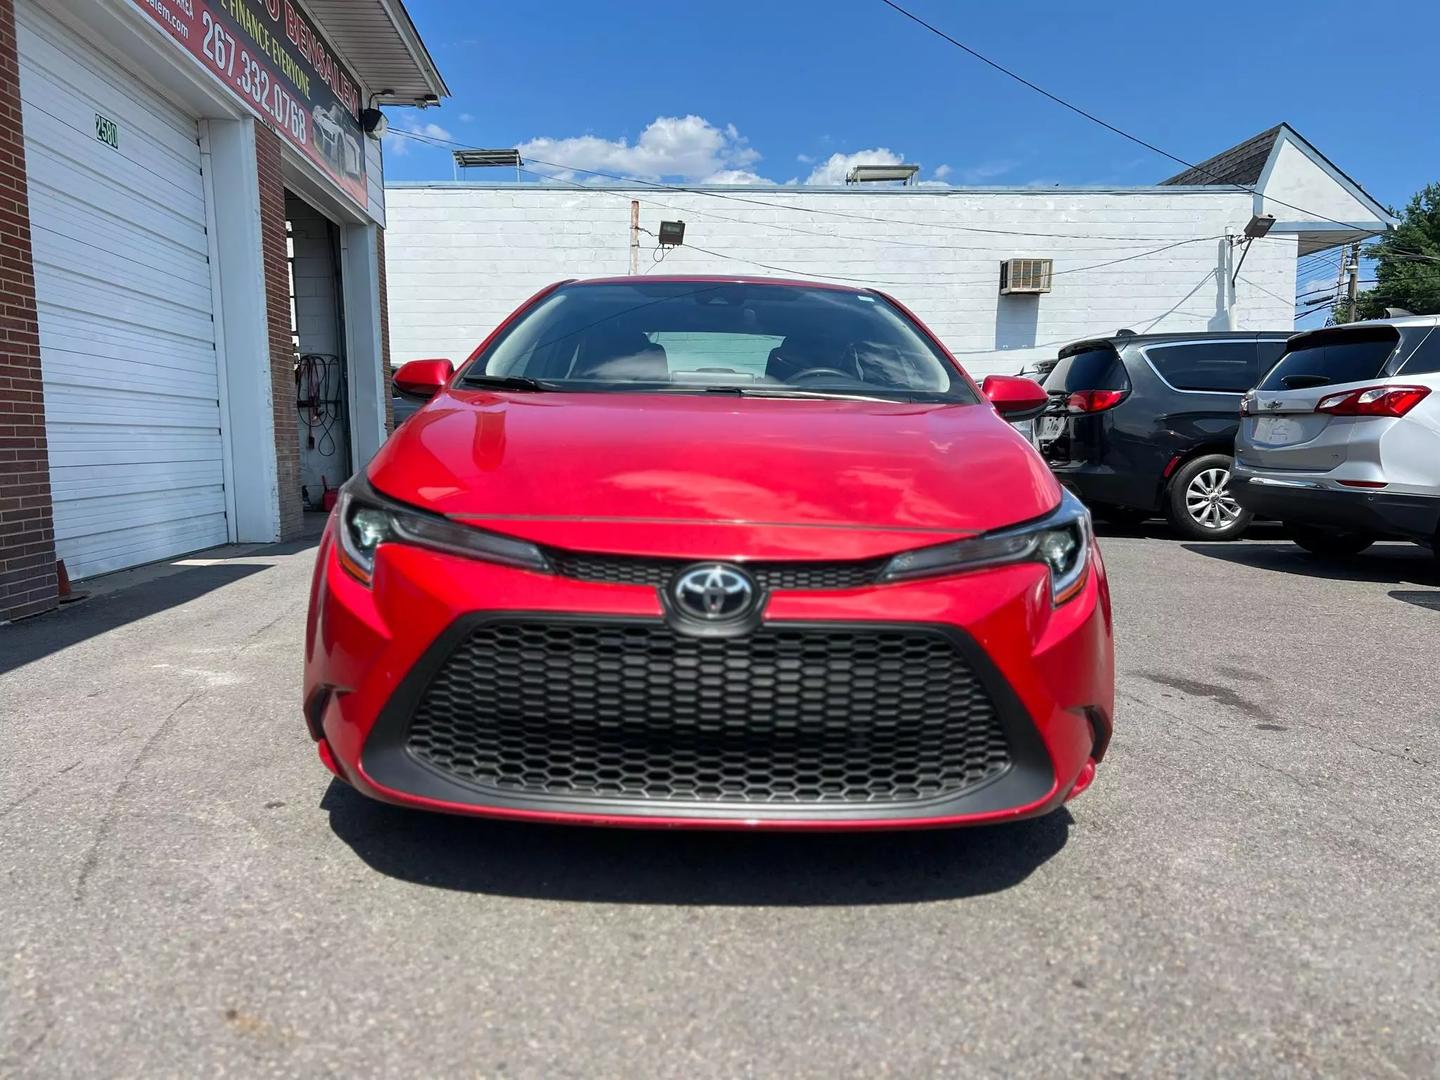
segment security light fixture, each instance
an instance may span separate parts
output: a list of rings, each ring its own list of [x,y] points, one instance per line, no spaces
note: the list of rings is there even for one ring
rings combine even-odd
[[[363,131],[373,139],[380,140],[385,134],[388,129],[388,119],[381,110],[371,107],[360,111],[360,123]]]
[[[920,170],[920,166],[915,164],[902,164],[898,165],[857,165],[851,168],[846,176],[846,184],[891,181],[899,181],[907,185],[911,184]]]
[[[686,224],[682,221],[663,221],[659,223],[658,242],[663,249],[683,245]]]
[[[1270,215],[1253,215],[1244,230],[1244,236],[1252,240],[1265,237],[1273,226],[1276,219]]]
[[[1243,250],[1232,275],[1231,288],[1233,289],[1238,279],[1240,270],[1244,262],[1252,243],[1256,239],[1265,237],[1275,223],[1275,218],[1270,215],[1253,215],[1243,232],[1245,238]],[[1232,245],[1239,240],[1231,240]]]

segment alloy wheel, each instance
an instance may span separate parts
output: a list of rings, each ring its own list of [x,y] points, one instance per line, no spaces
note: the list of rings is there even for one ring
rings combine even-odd
[[[1213,530],[1223,529],[1234,523],[1241,515],[1241,508],[1229,492],[1230,472],[1227,468],[1213,467],[1199,472],[1192,478],[1185,491],[1185,506],[1190,517],[1202,528]]]

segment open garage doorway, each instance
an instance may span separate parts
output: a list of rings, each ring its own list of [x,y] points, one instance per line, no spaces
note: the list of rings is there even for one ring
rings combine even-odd
[[[339,230],[333,222],[310,204],[287,189],[286,210],[291,302],[291,326],[296,358],[295,373],[300,492],[305,511],[329,511],[335,491],[355,469],[350,422],[350,383],[347,363]]]

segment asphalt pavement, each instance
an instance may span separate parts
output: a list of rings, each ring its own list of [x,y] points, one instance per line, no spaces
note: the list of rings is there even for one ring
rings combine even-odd
[[[1120,678],[1115,740],[1093,788],[1063,811],[1032,823],[959,832],[822,837],[581,831],[447,819],[371,804],[330,779],[317,760],[298,711],[309,549],[251,550],[139,577],[126,587],[0,630],[0,1074],[22,1076],[320,1075],[643,1076],[1436,1076],[1440,1066],[1440,581],[1426,552],[1391,544],[1350,562],[1319,562],[1272,535],[1228,545],[1178,543],[1157,528],[1103,536],[1116,607]]]

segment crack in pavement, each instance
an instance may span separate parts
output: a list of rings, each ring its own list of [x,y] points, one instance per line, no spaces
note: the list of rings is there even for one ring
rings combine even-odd
[[[259,637],[286,619],[292,617],[299,607],[299,603],[292,603],[267,623],[246,636],[245,640],[240,646],[238,653],[245,653]]]
[[[120,781],[112,791],[103,816],[83,861],[73,893],[73,900],[78,903],[83,901],[89,878],[97,867],[102,849],[113,835],[121,801],[130,788],[135,772],[149,757],[162,738],[172,729],[180,712],[201,694],[197,691],[186,696],[160,723],[152,734],[147,738]]]
[[[12,802],[0,810],[0,819],[5,818],[47,788],[52,780],[59,776],[69,772],[81,764],[81,760],[76,760],[65,766]]]
[[[1192,735],[1184,735],[1167,726],[1167,733],[1170,737],[1186,739],[1209,750],[1223,745],[1232,760],[1239,761],[1284,777],[1303,789],[1315,786],[1303,778],[1284,769],[1260,761],[1252,757],[1235,753],[1232,740],[1226,734],[1207,727],[1193,718],[1177,712],[1159,703],[1148,701],[1131,691],[1117,688],[1117,697],[1127,699],[1165,716],[1178,723],[1209,736],[1215,742],[1207,742]]]

